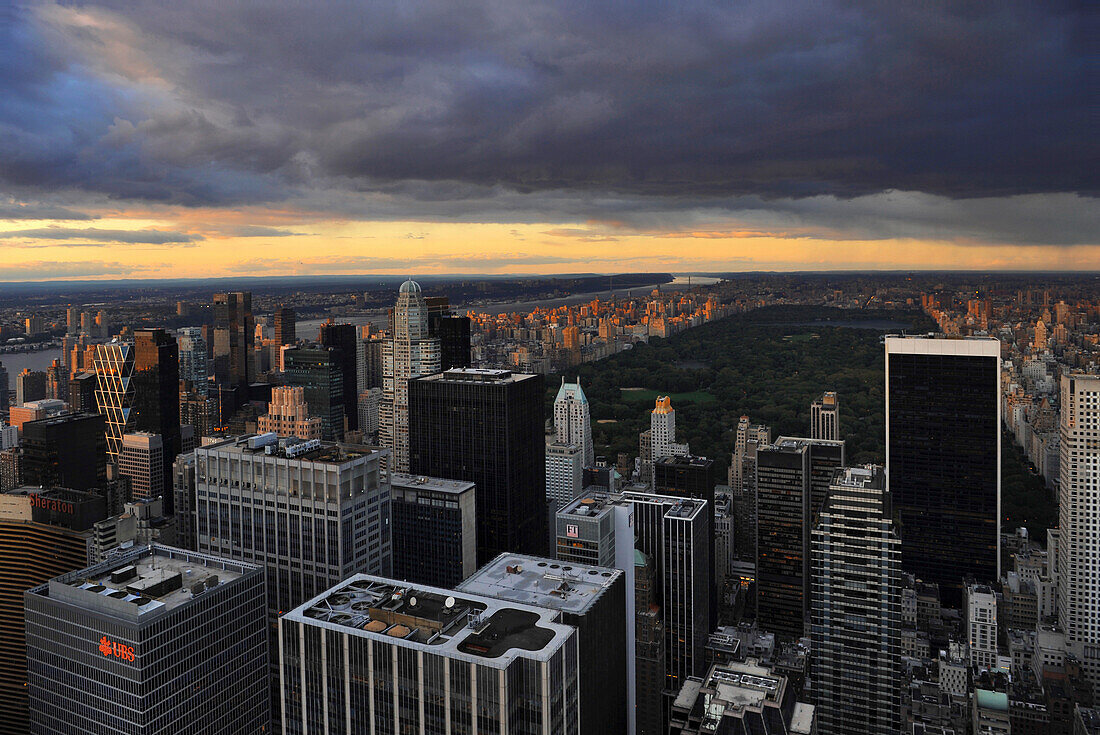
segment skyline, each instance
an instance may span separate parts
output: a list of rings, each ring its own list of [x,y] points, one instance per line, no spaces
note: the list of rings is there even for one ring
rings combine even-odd
[[[473,3],[461,13],[444,3],[375,6],[272,4],[264,10],[204,1],[181,8],[107,1],[70,4],[29,1],[0,12],[0,131],[0,281],[331,274],[536,274],[639,271],[1080,270],[1100,265],[1100,229],[1084,81],[1084,12],[1071,4],[1019,2],[1004,6],[900,8],[838,3],[610,4],[596,8],[563,8],[541,3]]]

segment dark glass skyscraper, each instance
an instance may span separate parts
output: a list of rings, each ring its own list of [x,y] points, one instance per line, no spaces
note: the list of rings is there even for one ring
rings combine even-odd
[[[471,333],[470,319],[466,316],[455,315],[450,309],[448,297],[425,297],[428,313],[429,336],[440,339],[440,351],[441,369],[445,371],[450,369],[470,367]]]
[[[231,292],[214,295],[213,300],[215,321],[213,346],[214,370],[217,382],[233,386],[240,386],[241,391],[246,391],[252,377],[249,368],[249,356],[254,340],[255,324],[251,308],[251,294],[247,292]]]
[[[294,344],[296,340],[296,314],[294,309],[284,306],[280,306],[274,313],[274,338],[277,343],[281,345],[287,345]]]
[[[415,583],[447,588],[453,588],[476,571],[476,489],[473,483],[394,472],[390,474],[391,496],[393,578]]]
[[[304,387],[305,399],[312,415],[322,418],[322,438],[326,440],[339,440],[343,438],[344,425],[343,374],[341,369],[342,353],[336,348],[313,345],[288,349],[284,354],[284,374],[286,386]]]
[[[134,386],[130,431],[142,431],[160,435],[163,449],[162,488],[172,487],[172,464],[181,449],[179,393],[179,372],[178,349],[175,339],[161,328],[135,331],[133,380]],[[171,494],[166,494],[166,511],[171,512]]]
[[[349,324],[339,324],[327,323],[320,326],[320,342],[323,346],[336,348],[340,353],[335,357],[339,361],[342,378],[342,405],[347,428],[353,430],[358,428],[357,352],[358,342],[355,325]]]
[[[62,487],[77,490],[86,490],[94,487],[105,488],[107,483],[105,425],[103,415],[89,413],[73,413],[25,423],[22,428],[22,456],[21,469],[23,482],[28,485],[48,487]]]
[[[485,564],[503,551],[545,555],[548,534],[545,494],[544,381],[541,375],[515,374],[509,371],[461,369],[409,381],[409,455],[410,473],[473,482],[477,487],[477,524],[478,564]]]
[[[980,582],[999,579],[1000,431],[1000,341],[990,338],[886,337],[886,439],[887,485],[899,514],[903,568],[926,582],[938,583],[948,603],[960,602],[964,577],[971,576]]]

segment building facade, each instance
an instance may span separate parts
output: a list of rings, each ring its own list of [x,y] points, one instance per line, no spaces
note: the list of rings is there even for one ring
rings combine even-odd
[[[267,730],[270,723],[265,584],[262,567],[153,544],[88,568],[71,571],[25,593],[28,658],[29,732],[38,735],[112,735],[116,733],[250,735]]]
[[[836,392],[829,391],[825,393],[811,404],[811,439],[840,440],[839,423],[839,400]]]
[[[566,383],[563,376],[562,384],[555,398],[553,412],[556,442],[576,445],[582,452],[582,468],[593,467],[595,463],[589,402],[580,384],[579,377],[575,383]]]
[[[309,416],[309,407],[305,398],[305,388],[298,386],[282,386],[273,388],[271,400],[268,405],[268,413],[257,418],[257,430],[261,433],[273,432],[282,437],[295,437],[303,439],[322,439],[322,418]]]
[[[477,547],[476,532],[476,487],[474,483],[390,472],[391,493],[393,577],[415,583],[451,589],[475,572]]]

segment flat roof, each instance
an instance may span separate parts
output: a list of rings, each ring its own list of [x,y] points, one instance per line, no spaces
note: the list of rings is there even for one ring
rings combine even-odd
[[[547,661],[576,632],[574,627],[555,622],[559,612],[550,609],[504,601],[463,591],[450,590],[358,573],[286,614],[281,619],[326,628],[336,632],[384,641],[404,647],[503,669],[519,656]]]
[[[395,489],[399,487],[404,489],[419,490],[424,490],[457,495],[467,492],[476,488],[476,483],[463,481],[398,472],[390,472],[390,483]]]
[[[939,333],[927,335],[885,335],[886,350],[887,354],[915,354],[1001,357],[1001,342],[997,338],[985,336],[948,336]]]
[[[273,442],[250,447],[250,440],[263,440],[264,434],[244,434],[201,446],[196,448],[196,452],[202,454],[220,453],[253,457],[269,456],[290,461],[301,461],[337,465],[342,465],[362,458],[376,455],[381,456],[386,450],[380,448],[363,445],[314,440],[308,441],[292,438],[279,438]],[[314,448],[307,449],[302,446],[308,444]],[[287,455],[287,450],[292,450],[293,456]],[[293,454],[295,447],[301,453]],[[268,447],[273,447],[269,455]]]
[[[592,607],[607,589],[623,574],[622,570],[504,552],[457,586],[461,591],[579,614],[583,614]]]
[[[455,368],[444,372],[417,378],[414,380],[430,382],[472,382],[498,384],[507,383],[513,383],[537,378],[537,374],[518,373],[508,370],[469,368]]]
[[[207,591],[232,582],[251,572],[263,573],[260,566],[195,552],[155,544],[137,547],[131,552],[90,567],[59,576],[31,591],[81,608],[132,622],[141,622],[155,614],[170,612],[187,604]]]

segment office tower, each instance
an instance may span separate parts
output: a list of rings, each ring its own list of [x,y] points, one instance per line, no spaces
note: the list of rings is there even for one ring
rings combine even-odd
[[[95,373],[90,371],[82,371],[73,375],[69,382],[68,402],[71,410],[78,413],[98,413],[98,406],[96,402],[97,377]]]
[[[25,368],[16,378],[16,405],[22,405],[26,403],[47,398],[46,391],[46,373],[41,371],[35,371]]]
[[[355,325],[349,324],[339,324],[327,323],[320,326],[320,342],[322,346],[336,348],[337,352],[333,353],[339,361],[342,378],[343,411],[347,429],[358,430],[357,352],[358,344]]]
[[[813,678],[820,735],[865,735],[869,733],[899,733],[901,725],[901,684],[904,680],[900,647],[902,575],[900,541],[893,523],[892,505],[882,467],[871,465],[844,470],[832,483],[824,509],[812,533],[811,645]]]
[[[8,450],[19,446],[20,442],[20,430],[16,427],[8,425],[0,418],[0,451]]]
[[[836,392],[829,391],[825,393],[811,404],[811,432],[810,437],[814,439],[835,440],[840,440],[839,425],[839,402]]]
[[[990,585],[968,584],[965,595],[967,616],[966,620],[970,665],[982,669],[992,669],[997,665],[998,643],[997,597]]]
[[[707,577],[711,564],[710,527],[713,521],[711,507],[705,500],[687,499],[646,493],[624,492],[619,498],[633,507],[636,548],[653,561],[664,636],[665,675],[661,693],[662,723],[666,723],[672,701],[689,676],[698,676],[704,672],[704,649],[707,637],[711,630],[710,593]]]
[[[274,311],[274,341],[280,345],[293,345],[296,341],[296,314],[294,309],[286,306],[281,306]]]
[[[752,479],[752,468],[746,473],[745,463],[750,454],[748,445],[755,443],[758,447],[771,443],[771,436],[770,427],[762,424],[751,424],[748,416],[741,416],[736,430],[734,451],[732,455],[729,473],[728,484],[735,493],[739,490],[744,490],[744,483]]]
[[[61,575],[25,593],[31,732],[47,735],[137,733],[161,734],[200,733],[212,735],[252,735],[270,727],[269,667],[264,574],[260,566],[153,544],[105,562]]]
[[[201,327],[185,327],[177,330],[176,335],[178,347],[179,371],[179,378],[191,390],[197,394],[205,396],[208,391],[209,377],[206,341]]]
[[[9,400],[9,375],[7,370],[4,366],[2,362],[0,362],[0,412],[4,411],[8,408]]]
[[[754,660],[743,662],[716,663],[708,668],[707,675],[690,679],[679,692],[672,709],[669,735],[710,735],[714,733],[752,733],[786,735],[813,735],[817,733],[815,707],[796,701],[794,686],[787,676]],[[883,735],[891,731],[867,731],[861,735]]]
[[[714,534],[715,538],[714,561],[715,586],[720,591],[732,577],[730,565],[734,555],[734,540],[735,524],[733,510],[734,506],[732,493],[727,486],[716,486],[714,504]]]
[[[984,583],[999,579],[1000,477],[1000,341],[988,338],[885,337],[886,370],[886,480],[900,519],[903,568],[926,582],[938,583],[948,605],[960,605],[965,577]]]
[[[389,486],[380,469],[383,452],[313,440],[308,442],[280,441],[269,433],[219,442],[195,449],[197,551],[263,563],[268,571],[268,597],[272,612],[289,610],[352,573],[363,571],[391,573]]]
[[[359,429],[363,436],[365,441],[376,441],[380,427],[380,417],[383,400],[383,392],[381,388],[370,388],[360,392],[358,399]]]
[[[172,486],[171,466],[182,447],[179,395],[180,382],[177,340],[162,329],[136,330],[134,339],[133,400],[130,420],[133,431],[160,435],[164,460],[160,465],[162,476],[157,485],[163,490]],[[172,498],[168,493],[166,503],[170,513]]]
[[[636,735],[662,735],[666,732],[663,708],[664,698],[662,694],[665,678],[666,664],[664,644],[665,638],[662,619],[656,591],[660,582],[655,573],[655,567],[651,557],[641,552],[636,552],[633,568],[635,578],[634,613],[634,726]]]
[[[546,498],[551,512],[555,512],[579,495],[584,486],[583,451],[580,447],[574,444],[555,441],[545,445]]]
[[[429,335],[439,339],[441,364],[440,369],[444,371],[456,368],[466,368],[471,366],[471,327],[469,317],[456,315],[450,310],[448,297],[426,297],[425,301],[428,312],[428,323]]]
[[[548,530],[545,498],[544,383],[541,375],[515,374],[509,371],[462,369],[413,380],[408,383],[410,471],[415,474],[475,482],[477,489],[477,522],[478,564],[485,564],[501,552],[538,554],[546,550]]]
[[[197,505],[196,496],[196,460],[194,450],[178,456],[173,465],[174,516],[177,528],[175,545],[192,550],[196,549],[196,531],[197,527],[196,514]]]
[[[1100,587],[1100,541],[1097,537],[1097,518],[1100,514],[1100,493],[1097,488],[1097,464],[1100,459],[1100,447],[1097,440],[1097,428],[1100,423],[1100,377],[1069,373],[1061,377],[1059,520],[1060,531],[1055,558],[1057,577],[1057,612],[1059,626],[1065,634],[1067,647],[1083,664],[1083,673],[1092,686],[1095,697],[1100,701],[1100,611],[1096,606],[1097,592]]]
[[[339,350],[316,345],[308,346],[304,345],[287,349],[284,353],[284,378],[286,386],[302,388],[304,397],[312,415],[321,419],[321,437],[327,441],[342,439],[344,428],[344,412],[342,362]]]
[[[457,587],[458,591],[510,602],[517,602],[559,611],[560,621],[577,629],[580,718],[580,735],[599,735],[628,732],[627,620],[625,612],[628,591],[624,572],[613,568],[575,564],[559,564],[551,559],[513,554],[502,554]]]
[[[562,615],[555,610],[373,576],[357,574],[278,619],[283,733],[348,732],[524,733],[530,735],[577,733],[580,725],[578,630],[558,621]]]
[[[476,489],[474,483],[390,472],[391,496],[393,577],[413,583],[452,588],[476,570]]]
[[[267,414],[257,417],[257,430],[261,433],[273,432],[281,437],[297,437],[301,439],[322,439],[322,420],[317,417],[310,417],[308,404],[305,399],[304,387],[274,387]]]
[[[103,498],[88,492],[25,487],[0,493],[0,635],[5,645],[5,665],[0,674],[0,735],[25,735],[28,731],[27,690],[27,663],[24,628],[24,592],[59,574],[84,567],[93,547],[93,524],[106,515]]]
[[[553,416],[557,441],[566,444],[574,444],[582,450],[582,466],[586,468],[595,465],[589,401],[580,385],[579,377],[575,383],[565,383],[564,378],[554,401]]]
[[[103,416],[96,414],[77,413],[60,415],[23,424],[21,471],[24,484],[46,487],[61,487],[79,490],[105,487],[107,478],[105,426]]]
[[[165,476],[171,477],[170,467],[175,457],[168,458],[166,454],[163,439],[160,435],[147,432],[135,432],[124,435],[118,463],[119,475],[130,478],[131,488],[131,496],[136,499],[150,499],[169,496],[171,485],[165,485]],[[165,464],[169,464],[169,472],[165,473]]]
[[[715,507],[715,479],[714,462],[704,457],[686,456],[667,456],[654,460],[654,492],[663,495],[701,499],[705,500],[712,511]],[[711,548],[710,565],[706,575],[706,579],[709,589],[712,619],[717,620],[717,579],[715,565],[715,527],[712,519],[709,530],[709,536]]]
[[[134,353],[133,346],[126,343],[113,342],[108,344],[97,345],[95,361],[95,372],[97,376],[96,404],[106,423],[107,456],[109,462],[116,463],[122,446],[122,437],[134,429],[132,413],[134,386],[132,379],[134,368]]]
[[[69,305],[66,310],[66,320],[67,334],[74,335],[79,333],[80,329],[80,308],[75,306]]]
[[[383,445],[391,449],[392,470],[409,471],[410,441],[409,437],[410,415],[409,381],[415,378],[440,372],[440,346],[438,338],[430,336],[428,325],[428,310],[419,285],[411,279],[402,284],[393,314],[392,336],[383,343],[383,385],[384,397],[381,409],[380,426],[380,438]],[[483,492],[482,484],[478,482],[479,494]]]
[[[213,352],[215,377],[219,383],[246,389],[253,377],[249,370],[249,357],[254,340],[255,324],[251,309],[251,292],[231,292],[213,295],[214,315],[214,329]]]

